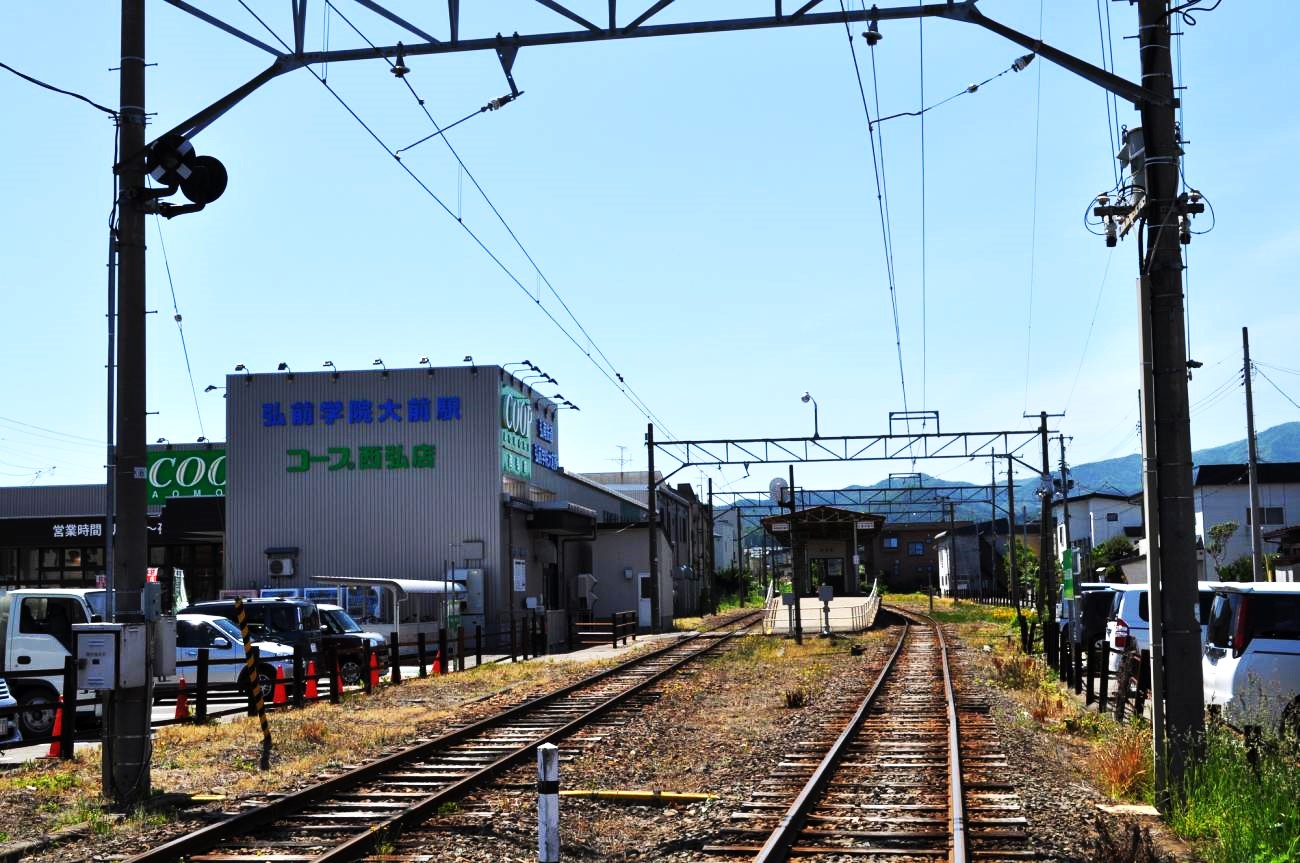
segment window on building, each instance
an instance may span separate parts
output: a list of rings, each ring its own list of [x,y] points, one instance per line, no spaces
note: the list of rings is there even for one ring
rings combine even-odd
[[[1282,507],[1260,507],[1261,521],[1261,525],[1280,525],[1284,524],[1284,513]],[[1248,506],[1246,513],[1246,524],[1251,525],[1251,512]]]
[[[1106,515],[1106,522],[1119,522],[1119,514],[1115,512],[1107,512]]]
[[[896,550],[899,548],[899,539],[897,535],[887,534],[883,538],[883,548],[887,549]]]
[[[916,541],[914,542],[909,542],[907,546],[907,552],[909,556],[924,556],[925,552],[925,543],[922,541]]]

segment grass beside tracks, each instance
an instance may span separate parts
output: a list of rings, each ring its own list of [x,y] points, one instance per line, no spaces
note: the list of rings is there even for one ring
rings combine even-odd
[[[1295,750],[1275,741],[1262,741],[1258,758],[1253,765],[1243,741],[1227,728],[1211,725],[1207,730],[1203,755],[1190,766],[1182,792],[1173,803],[1169,821],[1178,833],[1193,843],[1208,863],[1292,863],[1300,859],[1300,772]]]
[[[1205,863],[1296,863],[1300,858],[1300,763],[1294,743],[1264,739],[1252,760],[1241,737],[1221,724],[1209,724],[1202,753],[1190,765],[1183,788],[1172,803],[1166,819],[1175,833],[1192,844]],[[1110,714],[1101,714],[1072,697],[1041,659],[1022,654],[1013,647],[995,644],[987,648],[993,681],[1010,692],[1021,706],[1023,717],[1048,731],[1066,735],[1080,743],[1080,767],[1114,800],[1154,803],[1154,765],[1150,724],[1140,717],[1117,723]]]

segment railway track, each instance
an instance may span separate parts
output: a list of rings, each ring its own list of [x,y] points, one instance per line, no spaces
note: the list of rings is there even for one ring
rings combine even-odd
[[[952,685],[947,646],[937,623],[910,612],[890,609],[909,621],[878,677],[828,708],[824,731],[799,743],[761,783],[749,801],[731,816],[735,825],[703,849],[714,861],[744,857],[759,863],[774,863],[792,858],[834,860],[868,859],[882,863],[943,860],[954,862],[1032,860],[1021,804],[1005,773],[1010,769],[996,743],[986,704],[958,700]]]
[[[565,737],[619,706],[633,700],[666,675],[697,658],[714,651],[734,637],[761,623],[762,614],[739,615],[712,632],[687,637],[573,684],[291,794],[271,799],[250,801],[243,812],[128,859],[125,863],[162,863],[167,860],[194,863],[340,863],[362,859],[378,846],[461,798],[501,772],[531,756],[539,745]]]

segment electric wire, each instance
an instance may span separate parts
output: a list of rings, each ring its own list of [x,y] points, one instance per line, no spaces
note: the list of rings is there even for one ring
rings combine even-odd
[[[179,311],[173,277],[166,249],[160,216],[155,213],[155,222],[169,288],[173,304],[174,318],[177,328],[192,396],[201,437],[207,437],[198,396],[198,392],[192,369],[191,362],[182,322],[182,316]]]
[[[1039,63],[1037,69],[1035,104],[1035,119],[1030,248],[1028,282],[1026,346],[1024,400],[1024,411],[1028,413],[1028,403],[1032,350],[1033,305],[1035,281],[1039,172],[1042,74],[1043,64]],[[1041,42],[1043,34],[1044,2],[1040,0],[1038,38]]]
[[[922,338],[922,412],[926,409],[928,393],[928,376],[927,275],[926,271],[927,255],[926,241],[927,237],[926,188],[926,137],[925,114],[928,109],[922,107],[920,114],[920,210],[921,231],[920,233]],[[918,70],[919,86],[919,104],[925,106],[925,82],[924,17],[918,17],[919,56]],[[922,431],[926,430],[927,417],[923,414]],[[944,102],[951,100],[954,96]]]
[[[877,152],[876,136],[878,132],[872,121],[846,8],[841,0],[840,5],[862,106],[867,122],[875,180],[882,239],[893,320],[904,411],[907,411],[907,399],[896,288],[893,262],[892,241],[889,225],[887,201],[887,188],[883,180],[883,135],[881,139],[879,156]],[[872,54],[873,84],[875,80],[874,50]],[[910,419],[906,425],[910,435]],[[877,114],[879,101],[877,88]]]
[[[1268,382],[1280,394],[1297,409],[1300,409],[1300,405],[1293,398],[1280,388],[1262,369],[1256,368],[1255,371]]]
[[[119,117],[117,111],[99,104],[81,94],[54,86],[22,72],[0,61],[0,67],[25,80],[42,88],[77,99],[107,114],[115,120]]]
[[[1260,360],[1253,360],[1253,363],[1257,366],[1261,366],[1276,371],[1293,375],[1300,375],[1300,370],[1285,367],[1259,361]]]
[[[426,194],[450,217],[455,221],[494,264],[531,299],[531,293],[515,274],[509,268],[463,220],[457,218],[451,209],[394,151],[360,116],[336,90],[331,86],[312,68],[304,67],[334,98],[340,105]],[[641,413],[671,433],[665,424],[637,402],[628,392],[619,375],[613,374],[594,360],[581,344],[550,310],[538,301],[533,302],[542,312],[578,350],[587,355],[597,370]],[[241,6],[274,38],[289,52],[289,45],[249,8],[245,0],[239,0]]]
[[[450,126],[440,127],[427,106],[426,102],[413,87],[408,76],[404,75],[400,78],[436,132],[403,149],[408,149],[432,137],[439,136],[459,166],[457,219],[461,218],[460,184],[462,174],[469,177],[475,188],[532,267],[540,281],[544,283],[586,339],[591,350],[583,351],[590,361],[595,362],[591,349],[597,353],[622,387],[626,387],[625,396],[629,396],[642,414],[653,420],[671,434],[670,430],[641,397],[626,382],[623,376],[596,342],[540,267],[488,195],[445,134],[450,128],[489,109],[491,103]],[[363,40],[377,51],[377,46],[345,15],[335,8],[336,14]],[[534,303],[541,304],[541,297],[534,297]],[[326,4],[334,8],[330,0],[326,0]],[[393,64],[384,57],[391,68]]]
[[[1110,21],[1109,8],[1109,0],[1096,0],[1102,63],[1103,70],[1113,72],[1113,42],[1110,37],[1109,26]],[[1107,126],[1112,156],[1118,152],[1116,125],[1118,120],[1117,110],[1113,110],[1116,97],[1109,90],[1102,88],[1107,114]],[[1118,162],[1112,159],[1111,164],[1116,186],[1120,184],[1119,167]],[[1105,5],[1105,15],[1106,23],[1103,27],[1102,6]],[[1110,54],[1108,59],[1108,45],[1110,45]]]
[[[11,425],[43,432],[55,436],[60,439],[67,439],[67,442],[87,446],[104,447],[104,441],[82,436],[28,423],[8,417],[0,416],[0,425]]]
[[[588,342],[589,350],[578,346],[592,363],[596,362],[590,351],[594,350],[600,356],[609,372],[617,379],[619,389],[626,388],[624,394],[643,415],[652,420],[671,434],[671,431],[649,406],[626,382],[623,376],[589,333],[545,274],[463,160],[445,133],[452,128],[479,114],[500,107],[506,103],[496,100],[448,126],[441,127],[431,113],[426,102],[413,87],[408,76],[402,75],[400,79],[435,130],[432,134],[394,152],[398,154],[434,137],[440,137],[459,166],[458,177],[458,200],[455,218],[462,220],[460,183],[462,174],[469,177],[475,188],[532,267],[540,280],[545,283],[552,294]],[[326,6],[334,11],[354,33],[373,49],[378,50],[378,46],[329,0],[326,0]],[[541,305],[541,297],[531,297],[537,305]],[[393,68],[394,64],[385,57],[381,57]]]
[[[1074,379],[1065,403],[1064,409],[1067,413],[1078,385],[1085,362],[1098,315],[1105,288],[1110,267],[1114,257],[1112,247],[1108,252],[1104,269],[1100,282],[1092,315]]]

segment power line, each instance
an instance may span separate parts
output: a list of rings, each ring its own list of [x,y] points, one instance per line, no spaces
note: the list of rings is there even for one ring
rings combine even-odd
[[[867,122],[876,187],[878,207],[885,258],[886,270],[893,320],[904,409],[907,410],[907,401],[905,377],[901,343],[901,333],[893,261],[892,240],[889,224],[887,200],[887,187],[883,179],[883,135],[881,135],[879,156],[877,152],[876,137],[878,130],[872,121],[846,8],[842,0],[840,4],[862,106]],[[878,88],[876,84],[874,50],[872,54],[873,88],[876,93],[876,107],[879,114]],[[907,426],[910,432],[910,419]]]
[[[104,441],[63,432],[28,423],[0,415],[0,424],[14,425],[32,429],[54,435],[60,438],[67,438],[69,443],[79,443],[79,445],[93,445],[100,448],[104,447]]]
[[[1036,82],[1034,155],[1030,253],[1028,281],[1027,324],[1024,401],[1024,408],[1027,413],[1032,350],[1033,307],[1035,278],[1039,171],[1041,108],[1042,64],[1039,63]],[[1044,2],[1040,0],[1039,28],[1038,39],[1042,39],[1043,30]]]
[[[1270,383],[1285,399],[1298,409],[1300,409],[1300,405],[1277,385],[1271,378],[1261,370],[1257,368],[1256,370],[1260,376]]]
[[[1099,286],[1093,312],[1072,386],[1067,397],[1064,410],[1068,411],[1078,384],[1086,359],[1088,350],[1098,315],[1113,255],[1114,246],[1108,252],[1105,266]]]
[[[166,273],[173,304],[174,318],[180,339],[185,365],[191,388],[191,392],[197,417],[201,436],[206,438],[206,433],[194,378],[189,354],[182,323],[182,316],[179,311],[173,278],[166,249],[162,230],[161,217],[155,214],[155,220]]]
[[[118,118],[118,113],[114,110],[99,104],[80,94],[54,86],[24,73],[0,61],[0,67],[25,80],[42,88],[77,99],[107,114],[115,120]]]
[[[629,387],[618,372],[609,370],[596,361],[590,353],[538,298],[534,298],[522,282],[486,244],[397,154],[317,72],[306,65],[306,70],[318,81],[370,136],[427,195],[438,204],[441,209],[457,223],[475,243],[517,287],[527,295],[542,312],[615,388],[619,390],[638,412],[672,434],[668,428]],[[239,0],[241,6],[274,38],[289,52],[289,45],[249,8],[245,0]],[[335,13],[343,17],[336,8]]]

